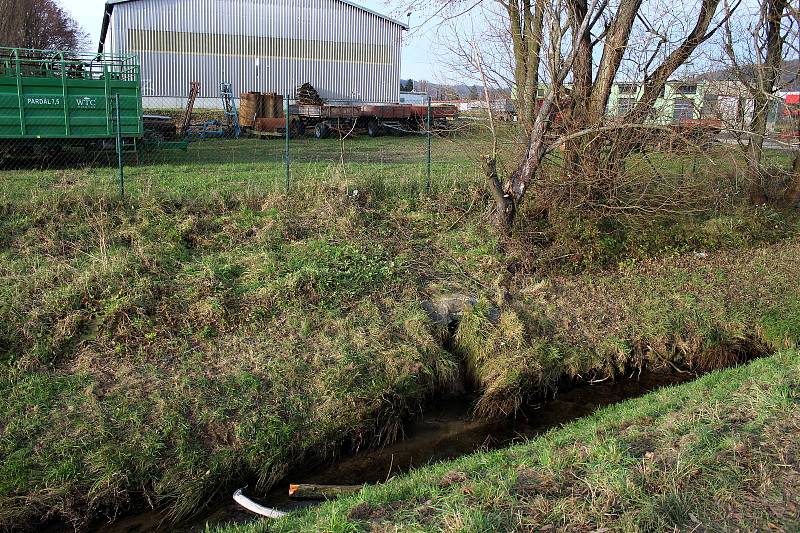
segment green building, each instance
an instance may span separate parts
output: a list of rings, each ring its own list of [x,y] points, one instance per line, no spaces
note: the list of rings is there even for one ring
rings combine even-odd
[[[707,92],[706,82],[699,82],[672,81],[668,83],[655,103],[650,119],[651,124],[666,125],[678,123],[688,120],[696,120],[704,117],[703,113]],[[643,94],[643,87],[642,83],[620,82],[613,85],[607,106],[607,115],[612,116],[621,116],[627,114]]]

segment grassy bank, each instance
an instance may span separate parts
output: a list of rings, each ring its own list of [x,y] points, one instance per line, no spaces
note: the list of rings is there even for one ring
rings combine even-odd
[[[485,415],[509,414],[528,397],[556,387],[559,379],[600,377],[644,367],[703,370],[729,364],[798,339],[797,216],[788,212],[743,209],[705,213],[662,227],[652,221],[619,217],[611,227],[605,221],[574,219],[569,232],[553,228],[547,242],[503,242],[486,220],[487,194],[474,184],[440,180],[430,195],[391,181],[370,161],[353,174],[320,175],[288,196],[262,187],[241,187],[240,177],[257,180],[281,168],[274,162],[253,162],[237,168],[214,159],[213,142],[183,156],[203,158],[142,166],[126,201],[119,201],[105,171],[93,167],[52,172],[18,169],[0,193],[0,380],[0,526],[19,525],[54,516],[80,525],[100,514],[111,516],[144,505],[170,509],[174,518],[185,516],[246,480],[263,491],[302,461],[393,439],[406,416],[459,379],[461,359],[482,395],[476,410]],[[451,340],[428,320],[419,302],[448,293],[476,295],[480,303],[468,311]],[[501,309],[499,323],[487,318],[493,305]],[[256,158],[258,147],[242,144]]]
[[[227,487],[228,480],[255,479],[265,488],[306,456],[323,456],[343,445],[357,447],[393,438],[402,418],[432,391],[453,381],[455,362],[439,345],[418,303],[433,252],[419,241],[436,242],[437,212],[402,208],[373,209],[366,194],[354,199],[341,190],[320,188],[317,195],[294,198],[267,196],[174,201],[154,198],[122,204],[106,197],[92,198],[80,194],[2,206],[0,233],[0,345],[2,349],[0,462],[0,522],[8,525],[55,514],[79,523],[97,512],[114,513],[132,500],[172,506],[176,518],[187,514]],[[447,234],[468,249],[471,240],[490,240],[481,224],[465,224]]]
[[[529,442],[497,452],[481,453],[420,470],[380,486],[365,488],[360,494],[279,520],[223,529],[227,533],[310,531],[341,532],[374,531],[645,531],[702,530],[725,531],[796,531],[800,526],[800,387],[800,352],[789,350],[743,367],[714,373],[692,383],[661,390],[640,399],[619,404]]]
[[[455,349],[467,360],[483,393],[477,411],[487,415],[510,414],[532,394],[547,392],[562,375],[585,380],[611,377],[644,367],[655,370],[687,369],[700,372],[737,364],[751,357],[788,346],[800,339],[800,275],[796,267],[800,258],[800,242],[784,241],[779,244],[713,252],[701,252],[624,264],[612,272],[538,278],[519,276],[504,289],[505,304],[499,322],[493,323],[486,312],[487,301],[466,314],[454,338]]]

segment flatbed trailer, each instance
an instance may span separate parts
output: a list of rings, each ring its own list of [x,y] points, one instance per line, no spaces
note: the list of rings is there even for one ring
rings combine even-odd
[[[318,138],[326,138],[334,131],[348,131],[356,129],[365,130],[370,137],[377,137],[388,132],[409,133],[426,131],[429,111],[428,105],[368,103],[299,105],[290,107],[290,114],[295,131],[302,133],[308,128],[313,128],[314,136]],[[433,130],[447,130],[450,122],[457,118],[458,111],[456,106],[445,104],[435,104],[430,107],[431,125]]]

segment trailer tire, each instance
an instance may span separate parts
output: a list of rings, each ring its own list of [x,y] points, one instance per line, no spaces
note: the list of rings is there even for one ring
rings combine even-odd
[[[316,124],[314,128],[314,134],[317,139],[325,139],[329,137],[331,132],[330,128],[327,123],[323,122],[319,122],[321,123]]]
[[[367,128],[367,132],[370,137],[377,137],[383,134],[384,130],[383,124],[381,122],[378,118],[374,118],[369,121]]]
[[[289,128],[290,138],[299,138],[305,136],[305,125],[301,120],[296,120],[291,122]]]

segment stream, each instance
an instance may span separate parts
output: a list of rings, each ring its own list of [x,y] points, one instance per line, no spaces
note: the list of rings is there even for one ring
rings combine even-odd
[[[576,385],[568,390],[560,391],[555,398],[527,406],[517,418],[506,420],[484,420],[472,418],[471,413],[474,398],[467,396],[450,397],[432,401],[423,414],[410,421],[405,427],[405,438],[392,444],[342,457],[316,468],[296,471],[267,494],[246,490],[245,495],[266,506],[287,511],[318,503],[292,500],[288,496],[288,483],[351,485],[382,483],[393,477],[428,464],[452,459],[478,451],[495,449],[532,438],[550,429],[590,414],[599,408],[640,396],[658,388],[690,381],[697,376],[690,374],[662,373],[644,373],[640,376],[609,382]],[[124,516],[112,524],[97,522],[89,529],[99,533],[136,533],[158,530],[186,533],[204,532],[208,526],[251,522],[260,518],[242,509],[229,497],[215,504],[206,512],[183,524],[168,524],[164,512],[152,511]]]

